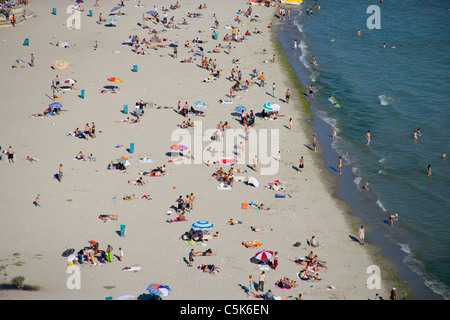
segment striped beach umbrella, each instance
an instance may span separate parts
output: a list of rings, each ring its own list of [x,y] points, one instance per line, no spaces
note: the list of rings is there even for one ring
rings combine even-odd
[[[255,255],[255,258],[261,261],[268,260],[273,257],[273,252],[268,250],[263,250],[259,252]]]
[[[213,224],[207,221],[200,221],[193,223],[192,226],[195,230],[196,229],[202,230],[209,229],[213,228]]]
[[[268,111],[278,111],[280,110],[280,106],[277,104],[273,102],[268,102],[263,105],[263,109],[267,110]]]

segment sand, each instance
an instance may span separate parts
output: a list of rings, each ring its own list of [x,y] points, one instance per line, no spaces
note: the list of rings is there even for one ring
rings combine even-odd
[[[99,1],[101,7],[94,7],[95,0],[86,0],[82,6],[80,30],[66,28],[66,9],[73,1],[31,1],[27,8],[36,15],[19,26],[0,28],[2,116],[0,120],[0,132],[2,151],[11,145],[15,152],[15,164],[9,164],[4,155],[0,166],[1,186],[0,237],[1,283],[9,283],[14,276],[24,276],[26,284],[40,287],[37,291],[0,291],[0,299],[94,299],[117,298],[124,295],[141,296],[150,283],[170,285],[171,291],[165,300],[254,299],[246,295],[249,274],[257,281],[262,269],[250,259],[261,249],[278,251],[279,268],[266,270],[265,289],[284,299],[294,299],[301,293],[305,299],[373,299],[377,292],[386,299],[390,288],[383,281],[380,289],[369,289],[367,268],[374,264],[369,235],[364,246],[353,240],[361,224],[349,215],[350,209],[333,197],[327,181],[338,179],[322,167],[319,154],[311,151],[312,131],[306,120],[298,96],[278,61],[265,63],[276,53],[270,38],[275,30],[267,28],[270,22],[277,24],[278,8],[253,6],[253,15],[259,14],[258,23],[241,16],[243,26],[233,21],[239,8],[245,11],[249,6],[245,1],[206,1],[208,9],[198,10],[199,1],[180,1],[182,7],[167,13],[179,24],[188,12],[203,13],[200,18],[186,18],[190,25],[164,31],[161,24],[145,23],[159,30],[158,36],[168,39],[160,44],[170,45],[179,37],[178,57],[173,59],[171,47],[151,50],[145,55],[138,55],[122,43],[130,34],[149,39],[148,29],[140,28],[143,13],[172,4],[165,1],[142,1],[146,8],[135,7],[136,1],[126,1],[117,27],[107,27],[96,23],[100,11],[106,18],[115,2]],[[283,117],[274,121],[257,118],[254,129],[273,129],[278,131],[282,161],[275,175],[264,175],[249,168],[253,156],[246,151],[247,160],[235,166],[248,171],[238,176],[257,178],[261,185],[257,188],[235,180],[233,190],[217,191],[218,182],[211,176],[221,165],[168,163],[169,147],[182,141],[171,137],[184,118],[170,109],[162,110],[158,106],[177,106],[178,101],[195,107],[194,101],[203,101],[210,106],[204,110],[205,117],[192,118],[198,126],[188,129],[198,140],[206,130],[215,128],[220,121],[228,121],[233,129],[243,129],[232,114],[235,107],[242,105],[258,114],[264,103],[272,101],[280,104]],[[67,248],[82,249],[91,240],[99,241],[101,251],[111,244],[115,256],[121,246],[125,260],[93,266],[79,264],[81,288],[68,289],[68,262],[61,255]],[[227,100],[232,81],[228,80],[234,59],[246,60],[239,66],[246,81],[254,68],[265,73],[266,87],[253,84],[247,92],[239,91],[231,104],[220,104],[219,99]],[[85,99],[80,98],[80,90],[66,91],[62,94],[63,116],[30,118],[30,114],[41,113],[51,102],[51,83],[57,74],[61,80],[72,78],[77,79],[76,88],[85,90]],[[191,41],[199,36],[208,42],[202,44],[207,58],[217,59],[218,68],[223,70],[222,76],[211,83],[202,82],[211,74],[198,66],[200,59],[183,46],[186,40]],[[301,281],[297,276],[300,266],[291,261],[307,255],[311,250],[327,263],[320,280]],[[209,240],[206,246],[185,244],[180,238],[195,221],[206,220],[214,224],[211,233],[220,232],[220,238]],[[232,42],[231,54],[209,52],[232,30],[226,27],[233,25],[243,32],[261,28],[263,34],[253,34],[242,42]],[[168,223],[167,211],[174,211],[175,199],[192,193],[196,196],[194,211],[186,214],[187,222]],[[134,111],[135,102],[142,100],[154,103],[137,124],[115,122],[130,116],[122,113],[124,104]],[[161,177],[145,177],[146,186],[131,186],[127,181],[140,177],[139,172],[167,165],[169,174]],[[66,134],[93,122],[97,125],[96,138],[85,141]],[[131,164],[127,171],[107,170],[108,162],[122,156],[128,157]],[[117,94],[99,93],[110,76],[123,79]],[[210,247],[216,256],[195,258],[194,267],[187,267],[188,252],[192,249],[203,252]],[[275,282],[284,277],[296,280],[299,286],[290,290],[276,289]],[[201,263],[217,265],[221,270],[217,275],[203,274],[195,268]],[[266,181],[284,179],[287,190],[279,192],[266,188]],[[35,57],[35,67],[11,68],[17,58],[29,62],[31,52]],[[265,203],[271,210],[241,209],[241,202]],[[55,59],[66,59],[70,64],[66,70],[58,71],[51,68]],[[79,151],[96,156],[96,162],[72,160]],[[218,41],[211,38],[214,12],[220,22]],[[152,200],[123,201],[122,196],[151,194]],[[118,214],[119,221],[100,222],[97,217],[102,214]],[[319,248],[308,247],[307,241],[314,233],[324,246]],[[244,241],[259,240],[263,245],[259,248],[246,248],[240,244]],[[293,94],[288,105],[280,100],[289,86]],[[52,177],[63,163],[64,176],[61,183]],[[305,169],[301,173],[296,170],[300,156],[305,156]],[[226,225],[230,218],[250,222],[242,225]],[[211,141],[207,139],[192,152],[204,151]],[[68,41],[70,49],[54,46],[56,41]],[[121,237],[118,233],[121,224],[126,225],[127,237]],[[274,193],[289,193],[293,198],[277,199]],[[139,272],[125,272],[122,268],[140,266]],[[272,98],[271,83],[276,83],[278,97]],[[33,202],[39,192],[42,207],[34,207]],[[40,162],[32,163],[22,160],[27,156],[36,157]],[[145,164],[138,160],[144,157],[152,158],[154,164]],[[248,230],[250,225],[264,230],[258,233]],[[195,63],[180,63],[190,57],[196,57]],[[131,155],[126,149],[135,142],[135,151]],[[293,118],[293,130],[287,129],[289,118]],[[30,46],[22,46],[25,38],[30,38]],[[138,72],[132,72],[133,65],[138,65]],[[93,17],[87,17],[89,9],[93,10]],[[300,240],[301,247],[292,246]]]

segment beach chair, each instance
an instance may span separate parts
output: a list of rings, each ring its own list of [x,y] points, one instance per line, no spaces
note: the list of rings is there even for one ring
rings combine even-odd
[[[26,38],[24,41],[23,46],[29,46],[29,38]]]
[[[126,237],[126,225],[121,225],[120,228],[120,236],[122,237]]]
[[[56,15],[56,8],[53,8],[52,13],[54,15]]]
[[[138,72],[138,65],[133,65],[133,67],[132,71],[134,72]]]

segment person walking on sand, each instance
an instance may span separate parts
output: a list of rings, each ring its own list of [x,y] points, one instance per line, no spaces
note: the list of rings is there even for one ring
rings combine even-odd
[[[364,245],[365,231],[363,226],[361,226],[358,232],[358,236],[360,244],[363,245]]]
[[[289,124],[289,129],[292,130],[293,123],[293,119],[291,118],[290,117]]]
[[[333,126],[332,135],[333,133],[332,138],[333,140],[337,139],[337,132],[335,128]]]
[[[313,147],[315,153],[316,151],[316,139],[315,135],[311,136],[313,137]]]
[[[285,96],[285,100],[287,104],[289,104],[290,98],[291,92],[290,94],[290,90],[289,87],[286,91]]]
[[[303,171],[304,165],[304,159],[302,155],[299,161],[299,166],[298,171],[301,172]]]
[[[314,98],[313,85],[310,85],[309,90],[309,94],[310,98]]]
[[[34,67],[34,59],[35,61],[34,55],[35,54],[31,53],[31,61],[30,66],[33,67]]]
[[[255,157],[253,159],[253,168],[256,173],[258,170],[257,166],[258,164],[258,158],[255,154]]]
[[[36,207],[41,207],[40,200],[40,194],[37,194],[36,198],[34,203]]]
[[[248,297],[250,293],[256,294],[254,282],[254,280],[252,276],[253,275],[249,275],[249,285],[247,295]]]
[[[122,248],[119,248],[119,260],[122,261],[123,261],[124,254]]]
[[[193,193],[191,193],[189,197],[190,201],[190,210],[193,210],[194,208],[194,203],[195,197]]]
[[[109,245],[107,246],[106,255],[107,261],[111,263],[112,261],[112,251],[113,249],[111,245]]]
[[[7,150],[8,159],[9,163],[14,163],[14,151],[12,147],[10,145],[9,148]]]
[[[266,279],[265,271],[262,271],[259,277],[258,288],[259,291],[263,292],[264,290],[264,286]]]
[[[260,87],[264,87],[265,81],[265,77],[263,71],[260,76],[260,82],[261,80],[260,85]]]
[[[59,182],[62,182],[63,172],[63,166],[64,165],[60,164],[57,176]]]
[[[194,249],[191,249],[190,253],[189,251],[189,258],[188,256],[189,262],[187,266],[189,267],[192,267],[192,265],[194,261],[193,257],[194,255]]]
[[[276,88],[275,83],[273,83],[272,88],[272,95],[275,99],[275,94]]]

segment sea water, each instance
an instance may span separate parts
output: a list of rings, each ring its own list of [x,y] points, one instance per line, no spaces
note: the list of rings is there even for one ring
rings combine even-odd
[[[450,151],[450,60],[450,14],[448,1],[383,1],[322,1],[306,0],[299,6],[291,6],[291,17],[282,24],[279,37],[290,63],[307,89],[312,83],[314,90],[314,98],[307,97],[311,102],[314,129],[319,133],[319,142],[329,173],[335,176],[338,186],[336,196],[348,202],[354,210],[353,214],[363,217],[371,232],[365,236],[383,247],[383,253],[398,263],[402,279],[413,288],[415,297],[421,299],[450,298],[450,159],[442,159],[443,153]],[[380,9],[380,29],[368,29],[367,22],[373,12],[367,13],[368,5],[377,5]],[[397,213],[400,219],[390,228],[388,217],[392,213]],[[344,160],[343,174],[339,176],[337,166],[339,154]],[[369,129],[371,133],[370,146],[366,145],[365,136]],[[337,130],[338,139],[332,140],[332,128]],[[313,15],[307,14],[306,9],[314,6]],[[371,181],[369,190],[363,189],[366,181]],[[420,127],[420,136],[415,140],[414,134]],[[317,59],[317,65],[312,64],[312,55]],[[432,170],[431,176],[427,175],[428,164]],[[299,46],[293,46],[296,39]]]

